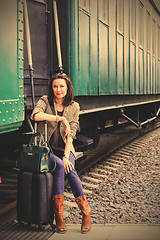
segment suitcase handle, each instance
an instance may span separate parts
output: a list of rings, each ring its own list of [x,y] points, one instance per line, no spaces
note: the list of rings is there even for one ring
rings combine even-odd
[[[45,129],[44,134],[44,138],[45,146],[47,146],[47,125],[48,123],[46,119],[45,121],[41,121],[44,122],[44,131]],[[39,121],[35,121],[35,129],[34,133],[37,133],[38,126],[38,122],[41,122]],[[35,142],[34,142],[36,146],[37,144],[37,138],[35,138]]]

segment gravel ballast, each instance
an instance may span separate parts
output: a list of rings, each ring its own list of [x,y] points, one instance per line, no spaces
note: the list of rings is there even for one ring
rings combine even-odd
[[[143,146],[129,153],[128,159],[117,167],[106,179],[99,183],[99,187],[93,190],[92,193],[87,196],[91,209],[91,215],[92,223],[97,224],[118,224],[116,223],[125,224],[127,223],[132,224],[160,224],[160,154],[160,129],[157,129],[146,135]],[[80,212],[77,208],[73,207],[67,209],[70,213],[68,217],[65,219],[66,223],[81,223],[81,219],[82,217]]]

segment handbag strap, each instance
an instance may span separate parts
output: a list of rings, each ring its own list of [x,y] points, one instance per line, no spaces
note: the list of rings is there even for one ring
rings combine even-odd
[[[34,139],[38,136],[40,137],[39,146],[42,146],[44,143],[44,139],[42,134],[37,132],[38,133],[35,133],[33,134],[31,139],[29,143],[29,146],[34,145],[36,145],[32,143],[34,143]]]
[[[50,145],[47,139],[47,121],[44,121],[45,127],[45,141],[43,135],[39,132],[34,133],[29,143],[30,146],[34,141],[37,136],[40,136],[39,146],[41,146],[41,142],[43,142],[43,145],[44,143],[46,147],[48,145],[49,148],[51,153],[52,153],[52,156],[54,154]],[[53,173],[55,171],[56,167],[56,162],[55,160],[55,164],[53,169],[49,171],[51,172],[49,173]],[[57,112],[56,110],[56,114],[57,116]]]
[[[52,148],[49,143],[48,141],[47,143],[48,145],[52,154],[53,156],[54,154]],[[56,167],[56,162],[55,160],[55,164],[53,169],[49,171],[52,173],[55,171]]]

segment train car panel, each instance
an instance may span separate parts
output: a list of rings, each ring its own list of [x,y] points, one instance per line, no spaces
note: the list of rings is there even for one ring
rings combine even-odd
[[[80,7],[79,14],[79,71],[80,85],[80,89],[79,94],[82,95],[90,95],[90,53],[90,14],[82,9]]]
[[[103,23],[104,22],[99,21],[99,93],[100,95],[104,95],[108,94],[109,90],[108,86],[108,49],[109,33],[108,26]],[[105,35],[105,39],[104,37]],[[105,64],[105,68],[104,66]]]
[[[124,75],[124,39],[124,2],[123,0],[121,1],[117,1],[116,8],[116,20],[117,18],[116,24],[117,28],[116,35],[116,42],[117,40],[116,47],[116,58],[117,78],[117,94],[123,94],[124,90],[124,81],[123,83]]]
[[[0,87],[1,91],[0,102],[0,133],[16,130],[21,126],[24,119],[24,109],[23,78],[23,1],[16,1],[8,0],[6,1],[1,1],[0,14],[1,21],[0,22],[0,30],[1,46],[0,51],[1,59],[0,64],[1,68],[0,75]]]
[[[129,30],[130,30],[129,26],[130,10],[129,1],[125,0],[124,1],[124,76],[123,74],[124,82],[124,88],[123,93],[129,94],[129,86],[130,82],[129,75]]]
[[[78,31],[78,2],[76,1],[72,1],[68,0],[67,3],[68,8],[67,15],[68,13],[68,18],[67,23],[68,21],[67,27],[68,31],[67,38],[67,46],[68,44],[67,53],[67,70],[68,74],[72,80],[73,85],[74,89],[75,95],[78,95],[79,93],[79,87],[78,68],[79,65],[78,60],[79,59],[78,56],[79,52],[78,49],[77,44],[79,40]],[[77,11],[73,11],[73,9],[77,9]]]
[[[90,10],[91,16],[90,14],[91,21],[90,25],[91,25],[90,29],[91,33],[91,38],[90,42],[91,46],[90,53],[91,57],[90,58],[90,78],[92,79],[90,82],[90,95],[98,95],[98,87],[99,89],[97,78],[98,80],[98,38],[96,37],[98,34],[98,29],[93,27],[97,24],[97,14],[96,14],[98,10],[97,8],[98,8],[97,4],[94,4],[94,1],[90,1]]]
[[[74,12],[74,35],[77,36],[77,42],[75,44],[79,57],[74,59],[74,67],[69,65],[68,66],[70,77],[75,76],[74,71],[79,75],[74,78],[75,89],[80,89],[74,93],[79,96],[100,95],[125,95],[129,94],[131,95],[156,94],[160,93],[158,87],[157,60],[157,33],[156,29],[159,19],[157,14],[151,5],[146,0],[142,1],[136,1],[132,0],[128,1],[124,0],[120,1],[115,0],[95,1],[77,1],[70,1],[75,3],[77,7],[73,4],[69,12]],[[98,68],[98,75],[97,79],[93,77],[96,69]],[[95,89],[96,84],[98,87],[98,93]],[[95,11],[92,10],[93,4]],[[75,39],[70,40],[72,43]],[[149,30],[147,22],[149,23]],[[78,82],[78,87],[76,86]],[[95,50],[93,51],[94,46]],[[92,65],[94,64],[95,68]]]
[[[116,94],[117,90],[116,77],[116,33],[115,29],[116,25],[116,2],[115,0],[113,1],[109,1],[109,95]]]

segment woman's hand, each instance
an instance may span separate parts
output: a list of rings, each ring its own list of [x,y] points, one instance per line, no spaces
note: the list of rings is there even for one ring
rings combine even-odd
[[[66,135],[65,133],[66,137],[70,132],[70,126],[66,118],[64,117],[62,117],[62,123],[64,127],[64,128]]]
[[[74,168],[73,164],[69,161],[70,160],[65,157],[63,157],[63,161],[65,169],[65,173],[67,174],[71,171],[73,170],[71,169],[75,169]]]

